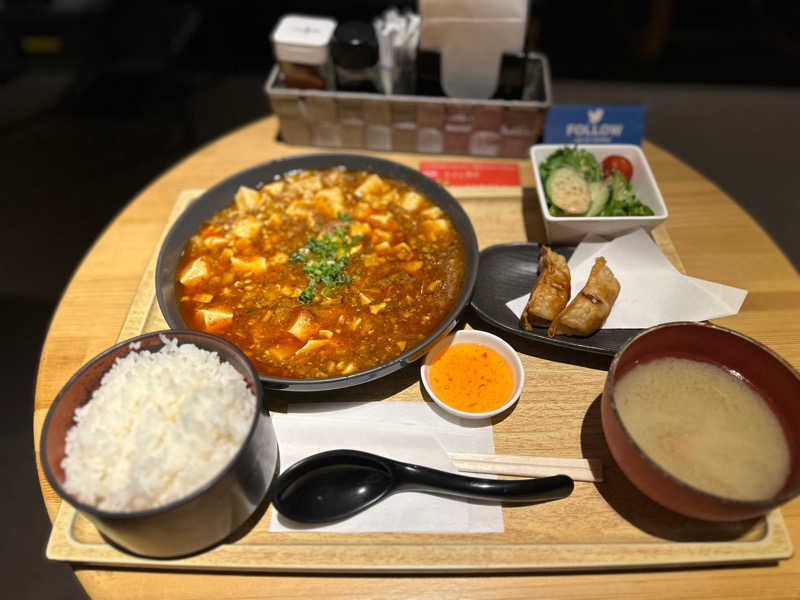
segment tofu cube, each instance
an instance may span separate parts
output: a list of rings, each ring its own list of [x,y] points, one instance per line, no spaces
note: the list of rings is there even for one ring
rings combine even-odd
[[[285,181],[277,181],[266,185],[261,188],[261,192],[265,192],[274,198],[282,194],[286,186]]]
[[[258,257],[247,260],[234,257],[231,258],[231,265],[236,272],[241,272],[264,273],[267,269],[267,262],[265,257]]]
[[[420,207],[424,198],[419,194],[413,191],[409,191],[404,194],[399,203],[400,206],[405,210],[411,212],[418,210]]]
[[[277,344],[279,345],[274,345],[269,348],[269,353],[279,360],[283,361],[287,359],[292,356],[295,352],[295,348],[287,344]]]
[[[368,223],[359,221],[357,222],[351,223],[349,230],[350,235],[353,236],[359,235],[364,236],[370,233],[372,229],[371,225]]]
[[[388,242],[392,241],[393,237],[392,233],[386,230],[382,229],[375,229],[372,234],[372,238],[374,242],[383,241]]]
[[[387,228],[396,225],[391,215],[387,213],[380,213],[376,214],[373,214],[368,217],[368,220],[373,226],[381,228]]]
[[[352,218],[360,220],[364,220],[373,212],[372,208],[369,203],[365,202],[358,202],[353,208],[350,213]]]
[[[235,196],[235,203],[238,209],[242,211],[250,211],[258,209],[261,205],[263,200],[259,191],[245,186],[240,186]]]
[[[447,219],[441,218],[439,219],[429,220],[421,222],[421,228],[428,240],[432,241],[449,239],[452,234],[450,225]]]
[[[249,215],[236,221],[233,227],[233,232],[237,237],[250,239],[256,236],[259,232],[262,225],[260,221],[254,217]]]
[[[423,266],[423,262],[418,260],[416,261],[411,261],[403,263],[401,266],[406,272],[413,273],[419,271]]]
[[[355,191],[355,195],[359,197],[369,194],[377,194],[381,192],[383,187],[383,181],[381,177],[376,174],[370,174],[367,178]]]
[[[205,260],[201,257],[194,260],[183,272],[179,278],[180,283],[186,286],[195,286],[208,277],[208,266]]]
[[[233,313],[230,309],[219,307],[216,308],[208,308],[198,309],[197,312],[201,317],[203,321],[205,330],[211,333],[218,333],[223,331],[232,325]]]
[[[363,256],[363,264],[367,267],[371,267],[375,266],[379,264],[378,256],[375,254],[368,254]]]
[[[224,245],[227,243],[227,239],[223,237],[215,236],[205,237],[203,241],[204,246],[208,248],[212,248]]]
[[[421,215],[427,219],[437,219],[443,216],[443,211],[437,206],[432,206],[422,211]]]
[[[304,310],[299,313],[293,324],[288,331],[292,335],[304,343],[316,332],[317,328],[314,324],[313,315],[309,312]]]
[[[331,218],[337,218],[339,214],[345,212],[344,196],[340,188],[336,187],[321,190],[317,193],[314,200],[322,212]]]
[[[295,180],[290,186],[304,194],[314,192],[321,190],[323,186],[320,177],[316,175],[311,175]]]
[[[304,200],[295,200],[289,204],[285,212],[287,215],[295,217],[302,217],[304,218],[312,215],[312,209],[308,206],[308,202]]]

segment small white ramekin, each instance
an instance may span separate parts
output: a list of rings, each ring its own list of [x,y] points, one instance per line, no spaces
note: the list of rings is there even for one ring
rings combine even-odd
[[[484,331],[469,329],[463,329],[438,341],[428,354],[421,370],[421,378],[425,389],[434,402],[444,410],[453,415],[468,419],[477,419],[491,417],[507,410],[517,402],[525,382],[525,375],[523,365],[516,351],[506,342],[497,336]],[[444,402],[434,393],[430,381],[430,367],[435,357],[446,348],[453,344],[470,343],[482,345],[495,351],[502,357],[512,370],[513,380],[512,391],[507,401],[501,406],[493,410],[479,413],[462,411],[454,408]]]

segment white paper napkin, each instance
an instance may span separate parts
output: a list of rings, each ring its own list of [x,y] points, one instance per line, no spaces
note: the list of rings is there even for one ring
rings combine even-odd
[[[646,232],[639,229],[610,241],[593,236],[580,243],[568,262],[571,272],[572,298],[581,290],[597,257],[604,256],[608,265],[620,283],[620,293],[603,328],[629,328],[638,329],[672,321],[699,321],[737,314],[747,294],[746,290],[683,275],[673,266]],[[529,299],[529,294],[507,301],[508,308],[519,318]]]
[[[428,402],[385,402],[305,404],[290,405],[287,415],[272,415],[280,450],[282,471],[301,459],[325,450],[352,449],[370,452],[398,460],[457,473],[446,452],[470,452],[493,453],[494,447],[490,420],[480,420],[467,429],[457,423],[443,419]],[[504,531],[502,511],[498,503],[483,503],[415,492],[403,492],[391,496],[375,506],[344,521],[322,526],[308,526],[288,521],[273,511],[269,531],[318,531],[344,533],[365,532],[388,532],[487,533]]]

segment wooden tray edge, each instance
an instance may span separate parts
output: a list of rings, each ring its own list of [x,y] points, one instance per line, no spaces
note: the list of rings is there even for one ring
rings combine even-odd
[[[155,300],[155,273],[159,252],[165,238],[178,216],[183,212],[190,202],[202,194],[204,190],[197,189],[181,191],[171,211],[165,226],[156,244],[152,255],[144,271],[137,287],[137,291],[124,320],[117,338],[117,342],[134,337],[142,333],[150,310]]]
[[[161,560],[132,556],[103,543],[82,543],[73,537],[71,529],[78,512],[70,505],[62,502],[46,548],[47,559],[112,567],[217,571],[344,573],[372,572],[378,573],[533,572],[629,570],[773,563],[793,557],[794,548],[780,510],[774,510],[766,516],[767,532],[763,539],[752,542],[638,543],[614,543],[613,559],[609,558],[609,545],[601,543],[528,544],[510,543],[494,543],[481,547],[468,542],[438,544],[380,543],[320,543],[316,541],[274,544],[223,544],[207,552],[183,559]],[[317,564],[309,564],[309,556],[319,557]],[[424,564],[412,558],[425,556]]]
[[[384,573],[533,572],[652,569],[740,564],[769,563],[792,558],[794,549],[780,509],[774,510],[766,516],[767,532],[763,538],[754,542],[638,543],[614,543],[615,560],[607,559],[609,544],[518,544],[490,544],[477,551],[474,544],[411,544],[407,543],[335,544],[313,542],[284,544],[224,544],[202,554],[178,560],[158,560],[132,556],[105,544],[86,544],[74,539],[71,528],[78,512],[70,505],[62,501],[51,531],[45,553],[48,559],[101,566],[141,568],[224,571],[335,573],[377,572]],[[183,190],[179,195],[137,287],[137,291],[119,332],[118,341],[141,334],[155,299],[154,281],[158,254],[163,240],[177,217],[204,190]],[[680,272],[686,272],[664,225],[653,231],[653,238]],[[321,560],[315,565],[309,565],[308,556],[335,557],[329,564]],[[410,559],[410,554],[426,556],[425,564]],[[349,560],[341,553],[344,548],[359,560]]]

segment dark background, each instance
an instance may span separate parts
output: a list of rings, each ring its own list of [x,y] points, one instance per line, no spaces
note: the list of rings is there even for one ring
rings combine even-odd
[[[416,2],[304,2],[233,1],[154,2],[0,0],[0,195],[3,211],[0,221],[0,311],[11,321],[12,343],[3,344],[6,414],[0,439],[7,486],[1,497],[4,529],[2,561],[8,598],[76,598],[83,594],[69,567],[42,558],[49,527],[35,475],[31,426],[33,386],[38,355],[49,318],[74,268],[102,229],[136,193],[187,153],[240,125],[270,114],[262,88],[273,59],[267,38],[279,17],[285,13],[331,14],[340,20],[369,20],[388,6],[415,7]],[[529,48],[544,51],[550,59],[555,103],[627,103],[647,106],[646,137],[681,158],[720,185],[758,220],[796,265],[800,264],[800,248],[795,231],[800,219],[796,142],[800,133],[800,4],[792,2],[744,0],[721,2],[680,0],[567,2],[530,0]]]

